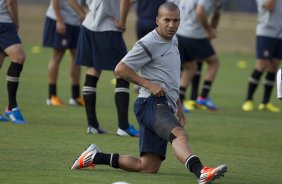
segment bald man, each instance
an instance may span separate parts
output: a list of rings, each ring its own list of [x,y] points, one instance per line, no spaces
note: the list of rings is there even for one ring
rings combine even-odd
[[[157,28],[138,41],[131,50],[119,63],[115,69],[116,75],[128,81],[140,86],[139,95],[135,103],[134,111],[140,127],[140,139],[139,144],[140,158],[128,155],[120,155],[116,153],[108,154],[100,152],[98,148],[95,144],[91,144],[72,165],[71,169],[79,169],[101,164],[133,172],[157,173],[162,163],[166,156],[167,143],[170,142],[177,158],[190,171],[195,174],[200,184],[208,183],[221,176],[227,171],[227,165],[221,165],[215,168],[204,167],[199,159],[192,151],[188,143],[188,136],[183,127],[185,123],[185,117],[182,111],[181,103],[179,99],[180,67],[180,58],[178,48],[178,42],[175,34],[178,28],[180,21],[180,12],[177,6],[173,3],[165,3],[160,6],[156,20]],[[140,70],[140,76],[135,73]]]

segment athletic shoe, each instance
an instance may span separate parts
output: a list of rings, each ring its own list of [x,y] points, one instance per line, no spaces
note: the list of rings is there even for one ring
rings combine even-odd
[[[209,98],[205,98],[199,97],[197,99],[197,104],[201,106],[204,106],[208,108],[208,110],[215,111],[219,110],[218,109],[214,102]]]
[[[118,128],[117,133],[117,135],[122,136],[126,136],[139,137],[139,131],[137,129],[136,130],[134,126],[129,124],[129,125],[128,129],[125,130]]]
[[[8,106],[5,111],[6,116],[9,117],[10,120],[17,124],[24,124],[26,123],[21,113],[19,108],[18,107],[14,108],[10,111],[9,109],[8,111]]]
[[[84,106],[85,103],[83,97],[81,96],[77,97],[79,98],[73,99],[75,98],[70,98],[69,101],[69,105],[74,106]]]
[[[264,111],[275,112],[275,113],[280,112],[280,108],[279,108],[275,106],[271,103],[266,103],[268,104],[261,104],[258,106],[258,110],[260,111]]]
[[[190,110],[188,109],[183,105],[182,108],[183,113],[190,113]]]
[[[202,105],[200,105],[196,102],[198,101],[192,100],[185,100],[183,104],[183,106],[187,109],[191,111],[199,109],[202,110],[207,110],[207,107]]]
[[[254,101],[248,100],[247,101],[246,100],[242,106],[242,110],[245,111],[249,112],[247,111],[253,111],[254,107],[253,102]]]
[[[192,111],[196,109],[197,109],[197,105],[196,101],[192,100],[185,100],[183,103],[183,107],[184,107],[189,110]]]
[[[95,168],[95,165],[93,164],[93,160],[96,154],[97,153],[99,152],[99,148],[94,144],[90,144],[80,156],[76,159],[71,167],[71,170],[77,169],[88,168],[86,167],[91,167]]]
[[[0,121],[4,122],[8,122],[10,120],[4,117],[5,116],[0,115]]]
[[[88,134],[105,134],[108,132],[99,127],[97,128],[91,127],[93,126],[88,126],[87,131]]]
[[[56,96],[51,96],[51,98],[48,98],[46,102],[47,105],[50,106],[57,106],[61,107],[64,106],[64,102]]]
[[[213,180],[218,179],[221,177],[223,177],[225,172],[227,172],[227,166],[225,165],[221,165],[215,168],[211,168],[205,167],[201,170],[201,174],[199,180],[198,178],[198,183],[201,184],[211,184]]]

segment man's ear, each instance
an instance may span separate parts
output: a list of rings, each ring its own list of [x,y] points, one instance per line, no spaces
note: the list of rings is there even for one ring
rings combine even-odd
[[[156,17],[156,24],[159,25],[159,17]]]

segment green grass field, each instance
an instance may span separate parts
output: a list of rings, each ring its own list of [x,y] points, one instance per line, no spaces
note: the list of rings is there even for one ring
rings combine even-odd
[[[47,93],[47,66],[51,51],[43,48],[39,54],[32,53],[31,49],[34,44],[39,45],[40,41],[34,39],[31,33],[23,31],[23,35],[27,38],[24,45],[27,56],[27,60],[23,71],[18,93],[18,101],[24,116],[28,123],[24,125],[16,125],[10,122],[0,124],[0,184],[71,183],[93,183],[110,184],[116,181],[126,181],[132,184],[193,184],[197,183],[195,178],[192,174],[187,172],[174,156],[169,144],[167,158],[164,162],[159,173],[155,175],[125,172],[121,170],[117,170],[104,166],[98,166],[96,170],[90,169],[70,171],[69,168],[74,160],[89,143],[96,143],[102,151],[109,152],[113,151],[123,154],[130,154],[138,156],[138,138],[118,137],[115,134],[117,127],[116,113],[114,101],[114,86],[109,83],[114,75],[110,72],[104,72],[98,85],[98,98],[97,105],[98,117],[102,127],[110,132],[106,135],[86,135],[86,120],[84,108],[67,106],[63,108],[49,107],[45,104]],[[217,112],[195,111],[187,115],[188,122],[185,127],[189,134],[192,148],[201,159],[203,163],[209,166],[215,166],[222,163],[228,164],[229,169],[225,177],[216,182],[227,184],[280,183],[282,166],[281,113],[273,113],[256,111],[248,113],[241,111],[241,105],[245,97],[247,81],[254,64],[254,55],[248,51],[236,50],[229,51],[222,49],[219,53],[222,63],[216,82],[213,87],[211,96],[221,110]],[[68,73],[68,64],[69,56],[66,56],[62,62],[58,84],[58,94],[66,103],[70,96],[70,85]],[[0,113],[3,115],[7,100],[5,75],[10,62],[6,60],[0,72]],[[137,126],[132,110],[132,105],[136,96],[132,89],[130,119]],[[256,94],[256,106],[260,103],[262,96],[262,87],[260,86]],[[237,65],[240,60],[246,61],[248,68],[240,69]],[[217,44],[224,46],[233,46],[228,39]],[[282,104],[275,99],[275,90],[272,100],[275,105],[282,107]],[[127,36],[126,39],[134,42],[134,36]],[[223,24],[222,30],[227,30],[227,24]],[[239,39],[233,38],[237,44]],[[235,33],[228,29],[231,35]],[[83,74],[81,82],[85,81]]]

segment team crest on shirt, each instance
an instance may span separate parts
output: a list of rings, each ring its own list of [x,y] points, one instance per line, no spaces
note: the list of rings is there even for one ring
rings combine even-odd
[[[264,50],[263,53],[264,58],[265,57],[269,57],[270,54],[268,50]]]

